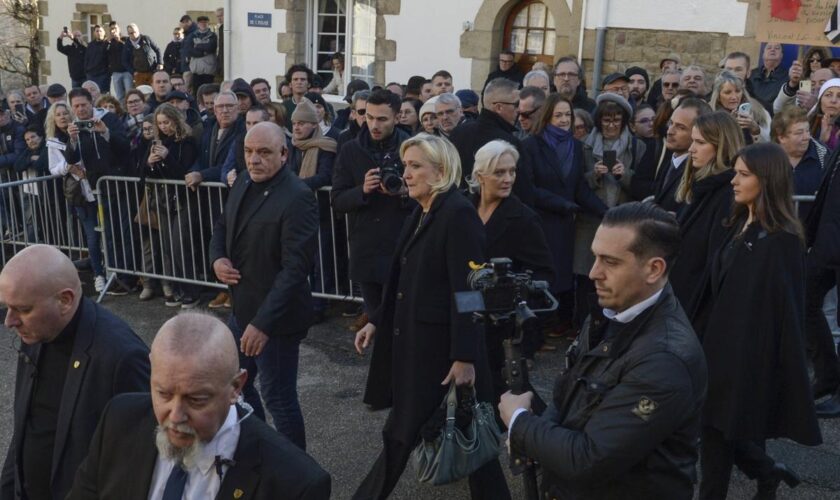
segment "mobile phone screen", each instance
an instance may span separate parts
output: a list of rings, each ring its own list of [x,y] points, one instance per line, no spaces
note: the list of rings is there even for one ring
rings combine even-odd
[[[611,168],[615,165],[617,161],[616,152],[615,150],[605,150],[603,153],[603,162],[606,167]]]

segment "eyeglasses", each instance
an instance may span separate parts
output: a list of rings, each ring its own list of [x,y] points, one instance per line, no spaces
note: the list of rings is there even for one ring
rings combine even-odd
[[[518,107],[519,102],[509,102],[501,101],[497,101],[492,103],[495,105],[496,104],[502,104]]]
[[[568,73],[554,73],[554,76],[559,78],[562,79],[569,79],[578,78],[578,73],[570,72],[566,72]]]
[[[812,62],[821,62],[821,59],[818,57],[812,57],[807,61]]]
[[[238,104],[218,104],[214,105],[214,108],[219,109],[231,109],[235,108],[239,106]]]
[[[439,111],[435,113],[437,117],[450,116],[454,115],[457,111],[458,108],[453,108],[451,109],[450,109]]]
[[[358,116],[362,116],[366,114],[366,108],[358,108],[360,109],[356,109],[355,112]]]
[[[675,88],[679,87],[679,83],[667,83],[663,82],[662,85],[663,88]]]
[[[539,110],[539,108],[538,108],[533,109],[533,110],[525,112],[521,111],[519,112],[519,116],[525,118],[530,118],[533,114]]]
[[[143,101],[139,99],[132,99],[126,101],[126,104],[141,104]]]
[[[510,64],[514,63],[514,60],[512,59],[499,59],[500,64],[501,63]]]
[[[614,126],[618,126],[622,124],[622,118],[602,118],[601,120],[601,124],[604,125]]]

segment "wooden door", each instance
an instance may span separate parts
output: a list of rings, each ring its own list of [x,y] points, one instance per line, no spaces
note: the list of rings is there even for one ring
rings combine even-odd
[[[517,66],[526,74],[537,61],[552,65],[555,53],[556,34],[554,18],[545,4],[537,0],[527,0],[514,7],[509,15],[505,25],[503,47],[515,53]]]

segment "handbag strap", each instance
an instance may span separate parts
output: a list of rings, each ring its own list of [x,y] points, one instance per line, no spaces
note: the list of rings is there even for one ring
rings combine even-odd
[[[446,413],[445,438],[451,438],[455,425],[455,414],[457,406],[457,388],[454,380],[450,385],[446,400]]]

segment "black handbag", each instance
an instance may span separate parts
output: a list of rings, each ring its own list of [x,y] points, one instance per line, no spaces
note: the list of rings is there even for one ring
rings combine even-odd
[[[441,406],[446,412],[446,419],[442,430],[433,441],[421,440],[412,453],[412,459],[420,481],[438,485],[452,483],[468,476],[484,465],[498,457],[501,447],[502,434],[496,422],[492,405],[487,402],[474,402],[472,409],[473,417],[467,428],[463,431],[455,425],[455,413],[458,405],[456,385],[453,381]],[[476,391],[473,387],[472,392],[474,397]]]
[[[66,201],[72,206],[85,206],[87,202],[82,190],[81,180],[76,178],[71,174],[67,173],[63,178],[63,191]]]

